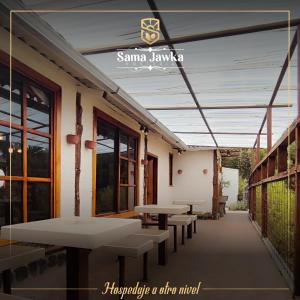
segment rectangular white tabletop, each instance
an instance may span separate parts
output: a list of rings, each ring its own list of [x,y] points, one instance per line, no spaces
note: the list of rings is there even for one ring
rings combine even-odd
[[[6,245],[8,246],[4,246],[0,247],[0,272],[17,267],[28,264],[31,262],[35,261],[45,256],[45,250],[42,248],[26,246],[14,245]]]
[[[205,200],[194,201],[184,200],[180,200],[176,201],[173,201],[173,203],[177,205],[177,204],[182,205],[200,205],[205,202],[207,201]]]
[[[134,219],[99,218],[94,217],[68,217],[64,218],[58,218],[19,224],[1,227],[1,239],[10,239],[18,241],[37,243],[70,247],[90,249],[95,249],[105,244],[124,237],[141,229],[141,221]]]
[[[135,207],[135,211],[139,213],[144,213],[163,214],[181,214],[185,213],[189,211],[189,207],[186,205],[146,205],[142,206],[137,206]]]

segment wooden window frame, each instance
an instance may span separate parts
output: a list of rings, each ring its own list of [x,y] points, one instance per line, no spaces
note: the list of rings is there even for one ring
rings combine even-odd
[[[39,136],[49,138],[50,142],[50,171],[49,178],[27,177],[27,140],[26,142],[24,133],[22,143],[24,151],[23,152],[23,176],[0,176],[0,180],[23,181],[23,195],[22,199],[23,203],[23,221],[27,222],[28,211],[27,210],[27,182],[50,182],[50,196],[51,218],[60,217],[60,205],[61,171],[61,91],[61,87],[57,84],[18,60],[12,57],[11,59],[12,65],[12,71],[18,73],[24,78],[23,91],[23,108],[26,103],[26,87],[24,91],[24,87],[29,84],[44,88],[51,92],[53,95],[53,100],[50,117],[51,134],[43,133],[34,129],[28,128],[26,122],[22,125],[12,124],[8,122],[0,120],[0,125],[7,127],[11,127],[15,129],[19,129],[23,132],[31,133]],[[0,50],[0,63],[10,69],[10,56],[6,53]],[[22,120],[27,119],[24,110],[21,115]]]
[[[128,186],[126,187],[135,186],[135,205],[139,205],[139,189],[140,177],[139,179],[140,164],[139,160],[140,154],[140,139],[141,137],[139,132],[135,131],[119,121],[95,107],[94,106],[93,113],[93,141],[96,142],[97,134],[97,120],[99,119],[104,121],[111,125],[117,129],[119,133],[121,132],[130,136],[136,138],[136,159],[129,159],[129,152],[127,157],[121,156],[119,146],[120,144],[119,135],[118,133],[118,138],[119,142],[117,148],[118,155],[115,156],[119,159],[115,165],[116,169],[116,181],[115,185],[116,187],[115,191],[116,203],[116,212],[112,212],[102,213],[96,214],[96,166],[97,164],[96,149],[93,150],[93,164],[92,170],[93,174],[92,185],[92,216],[98,217],[105,216],[112,216],[123,215],[132,212],[132,210],[120,210],[120,187],[123,186]],[[120,160],[128,160],[128,181],[129,179],[129,166],[130,162],[134,162],[136,167],[135,178],[135,185],[127,184],[120,184]],[[129,196],[127,194],[127,202]]]
[[[173,153],[169,153],[169,186],[173,186],[173,178],[174,162],[174,158]]]

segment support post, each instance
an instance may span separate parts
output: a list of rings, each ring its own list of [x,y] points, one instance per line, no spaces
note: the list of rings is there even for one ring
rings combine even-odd
[[[272,108],[270,105],[267,109],[267,151],[269,152],[271,150],[272,146]]]
[[[282,172],[287,171],[287,163],[288,157],[287,146],[285,145],[281,145],[280,147],[279,145],[277,152],[278,168],[278,172]]]
[[[260,134],[257,135],[256,150],[256,163],[259,163],[260,159]]]
[[[252,202],[253,211],[252,220],[255,221],[256,219],[256,187],[253,187],[252,190],[252,197],[253,201],[252,199],[253,203]]]
[[[294,293],[296,296],[300,296],[300,174],[298,170],[298,167],[300,163],[300,128],[296,126],[295,135],[295,159],[296,171],[297,169],[295,176],[295,196],[296,200],[295,207],[296,205],[295,212],[295,231],[294,235],[295,245],[295,252],[294,275]]]
[[[296,199],[295,220],[295,234],[294,238],[295,242],[295,253],[294,276],[294,296],[300,296],[300,174],[298,171],[298,167],[300,163],[300,128],[296,126],[295,133],[295,163],[296,167],[295,182],[295,195]],[[298,46],[297,55],[297,92],[298,119],[300,115],[300,24],[297,27],[297,42]]]
[[[76,97],[76,134],[79,138],[79,142],[75,145],[75,204],[74,215],[76,216],[80,216],[80,184],[81,162],[81,142],[83,129],[82,122],[82,113],[81,98],[81,94],[77,92]]]
[[[214,219],[218,219],[219,215],[219,177],[218,163],[217,150],[214,150],[214,155],[213,170],[214,174],[213,177],[213,209],[212,207],[213,217]]]
[[[147,192],[148,174],[147,156],[148,150],[148,136],[146,133],[144,136],[144,174],[143,191],[143,204],[146,205],[147,203]]]
[[[267,233],[268,217],[268,202],[267,187],[267,183],[263,183],[262,186],[262,225],[261,232],[263,237],[267,237]]]
[[[297,97],[297,101],[298,115],[299,118],[300,114],[300,80],[300,25],[298,25],[297,28],[297,46],[298,44],[297,51],[297,91],[298,89]]]

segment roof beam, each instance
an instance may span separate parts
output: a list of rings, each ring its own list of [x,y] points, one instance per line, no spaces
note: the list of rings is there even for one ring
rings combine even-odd
[[[202,111],[203,110],[208,110],[227,109],[266,109],[270,107],[275,108],[283,108],[292,107],[292,104],[274,104],[272,105],[238,105],[218,106],[201,106]],[[186,105],[182,106],[176,105],[178,106],[145,106],[146,109],[152,111],[159,111],[178,110],[198,110],[198,108],[194,105]]]
[[[295,49],[297,45],[297,30],[294,36],[289,49],[288,53],[286,57],[283,65],[273,92],[270,100],[269,105],[272,106],[275,100],[280,87],[284,77],[289,64],[292,57]],[[260,128],[258,132],[258,135],[261,134],[267,119],[267,112],[266,112],[264,117]],[[253,147],[254,149],[257,143],[257,140],[256,139]]]
[[[176,59],[176,64],[188,89],[196,105],[205,124],[214,142],[216,147],[218,147],[218,144],[211,129],[203,112],[198,100],[185,71],[181,62],[177,60]],[[154,16],[156,18],[160,20],[160,26],[161,32],[164,37],[165,40],[170,40],[170,37],[167,30],[165,25],[162,19],[155,3],[154,0],[147,0],[147,1]],[[174,56],[178,57],[177,51],[175,49],[173,45],[169,43],[168,45],[169,49],[173,52]]]
[[[288,21],[282,21],[280,22],[276,22],[256,25],[219,31],[212,32],[206,33],[202,33],[185,36],[174,38],[171,39],[169,36],[163,40],[157,41],[154,46],[160,46],[173,45],[183,43],[193,42],[212,39],[239,35],[252,33],[272,30],[284,28],[288,28]],[[84,49],[77,49],[84,55],[90,55],[107,53],[116,51],[119,49],[142,48],[150,47],[143,42],[138,43],[126,44],[102,48]],[[296,26],[300,23],[300,19],[295,19],[290,21],[290,26]],[[159,14],[156,9],[155,13]]]
[[[217,134],[224,135],[255,135],[256,137],[257,133],[255,132],[214,132],[215,135],[219,135]],[[174,134],[185,134],[200,135],[211,134],[208,132],[190,131],[189,132],[183,131],[182,131],[173,131]],[[261,133],[261,135],[266,135],[266,133]]]

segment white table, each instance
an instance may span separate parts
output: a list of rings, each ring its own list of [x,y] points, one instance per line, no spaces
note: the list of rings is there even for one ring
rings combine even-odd
[[[88,292],[84,290],[79,291],[79,288],[88,288],[89,275],[88,266],[88,259],[91,250],[98,248],[106,244],[138,231],[141,227],[141,221],[132,219],[101,218],[87,217],[70,217],[66,218],[59,218],[19,224],[1,227],[1,237],[4,239],[9,239],[26,242],[65,246],[67,251],[67,300],[88,299]]]
[[[135,207],[135,211],[139,213],[145,213],[143,214],[149,213],[158,214],[158,223],[159,229],[164,230],[168,230],[168,215],[171,214],[181,214],[185,213],[189,211],[189,206],[185,205],[146,205],[142,206],[137,206]],[[161,265],[165,265],[167,260],[167,248],[166,250],[167,245],[165,241],[159,244],[159,264]]]
[[[19,266],[25,265],[29,263],[37,260],[45,256],[45,250],[42,248],[14,245],[9,245],[5,246],[0,246],[0,272],[2,273],[3,291],[4,293],[9,294],[11,293],[11,289],[10,270]]]
[[[183,200],[179,200],[177,201],[173,201],[173,202],[176,206],[177,204],[184,205],[189,205],[190,209],[188,212],[190,214],[192,214],[193,210],[193,206],[196,205],[201,205],[201,204],[206,202],[206,200],[195,201]]]

